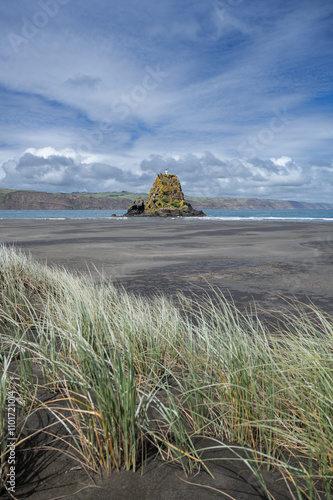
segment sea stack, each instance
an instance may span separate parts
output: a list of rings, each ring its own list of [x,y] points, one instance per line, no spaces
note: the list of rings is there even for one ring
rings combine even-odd
[[[184,195],[177,175],[165,173],[165,174],[159,173],[149,193],[146,203],[139,196],[129,208],[127,213],[123,216],[128,217],[133,216],[138,217],[203,217],[207,215],[200,210],[196,210],[184,199]]]

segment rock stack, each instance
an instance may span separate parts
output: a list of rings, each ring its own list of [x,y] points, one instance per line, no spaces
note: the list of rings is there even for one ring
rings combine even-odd
[[[146,203],[139,196],[129,208],[127,214],[126,212],[125,217],[133,216],[158,217],[202,217],[207,216],[200,210],[195,210],[189,203],[185,201],[181,186],[177,176],[173,174],[166,174],[159,173],[149,193]]]

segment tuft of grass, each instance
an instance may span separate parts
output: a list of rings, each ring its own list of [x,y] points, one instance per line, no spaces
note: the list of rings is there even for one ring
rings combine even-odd
[[[259,479],[268,497],[273,498],[265,482],[265,470],[278,470],[293,498],[331,498],[333,481],[333,318],[314,307],[294,302],[275,316],[274,327],[269,328],[261,323],[256,314],[245,315],[219,294],[200,301],[178,296],[177,306],[163,296],[147,300],[118,291],[108,282],[96,284],[89,278],[41,265],[19,251],[2,247],[0,251],[0,350],[1,375],[0,398],[0,439],[2,461],[5,455],[5,410],[8,387],[14,386],[20,394],[22,423],[34,412],[48,410],[55,424],[61,424],[64,430],[61,440],[67,444],[66,452],[94,471],[135,470],[142,462],[146,448],[152,447],[163,459],[178,461],[188,475],[203,466],[209,473],[209,462],[205,457],[207,448],[198,449],[198,437],[204,437],[215,451],[227,449]],[[38,390],[47,391],[51,396],[47,402],[39,399]],[[52,427],[41,431],[52,435]]]

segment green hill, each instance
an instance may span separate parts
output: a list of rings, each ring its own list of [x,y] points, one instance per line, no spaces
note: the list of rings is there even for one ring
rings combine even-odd
[[[60,193],[49,193],[29,190],[13,190],[1,188],[0,191],[0,210],[83,210],[85,209],[126,210],[139,195],[146,202],[148,194],[144,193],[134,193],[126,191],[116,192],[108,192],[90,193],[86,192]],[[211,209],[327,209],[333,209],[333,204],[321,203],[312,203],[292,201],[274,200],[269,200],[253,198],[222,198],[193,197],[185,196],[185,199],[192,204],[193,208],[198,210]]]

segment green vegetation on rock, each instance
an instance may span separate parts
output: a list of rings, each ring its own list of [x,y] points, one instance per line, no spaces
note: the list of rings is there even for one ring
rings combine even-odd
[[[153,212],[157,210],[164,209],[174,210],[176,208],[183,208],[186,203],[184,197],[180,183],[177,176],[173,174],[164,174],[160,173],[157,177],[149,193],[145,207],[145,213]]]
[[[130,206],[125,216],[149,216],[164,217],[205,216],[204,212],[193,209],[191,205],[184,199],[184,196],[179,179],[175,174],[165,174],[159,173],[151,189],[145,204],[143,202],[142,198],[138,197]]]

